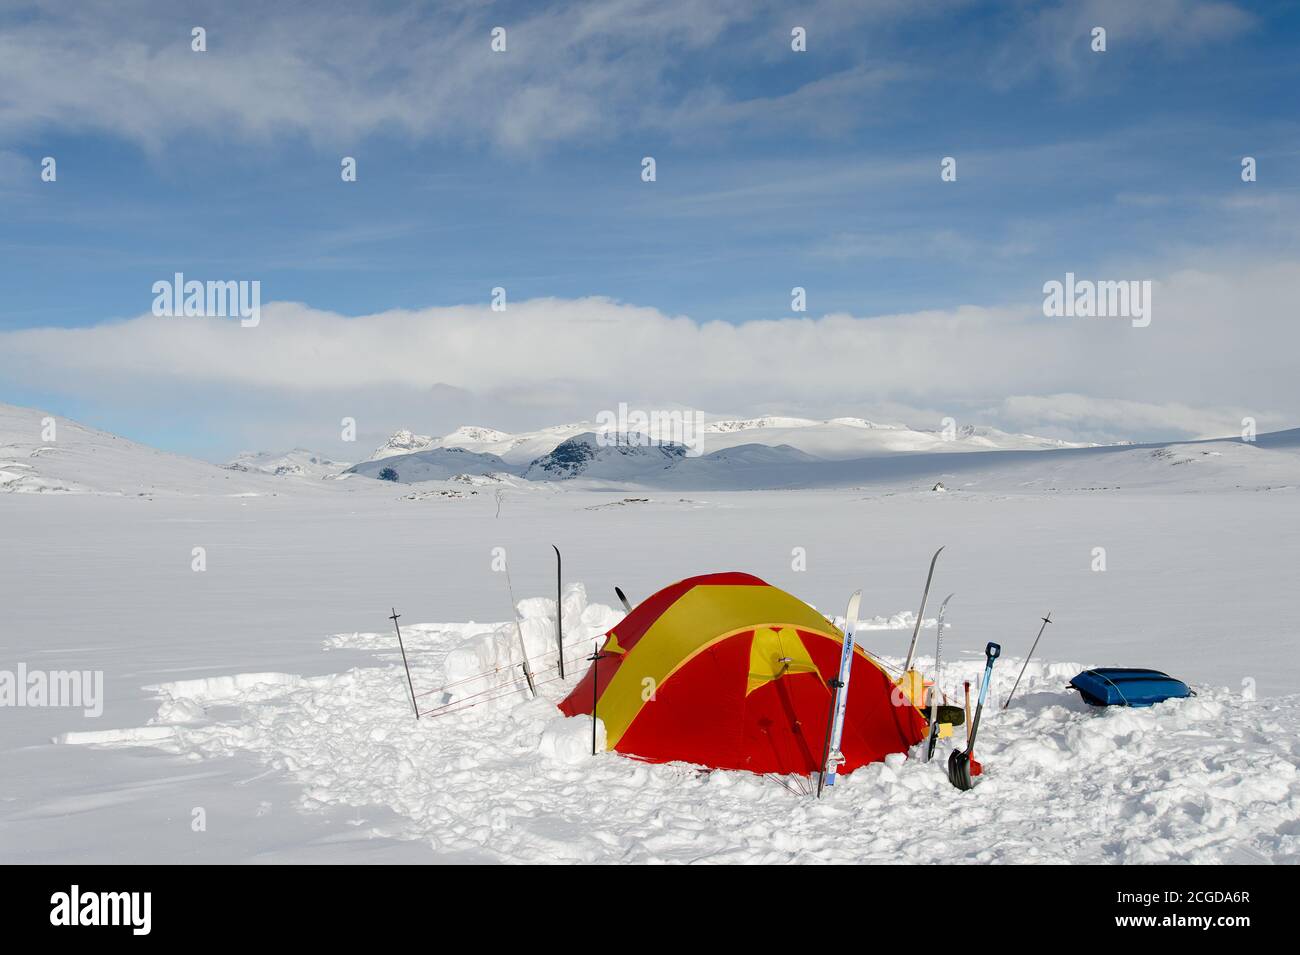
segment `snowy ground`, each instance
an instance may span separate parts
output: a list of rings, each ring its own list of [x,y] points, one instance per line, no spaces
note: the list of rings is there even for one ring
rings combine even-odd
[[[293,809],[308,814],[328,807],[356,812],[352,824],[378,836],[418,842],[435,858],[499,861],[649,862],[855,862],[928,861],[1125,863],[1294,861],[1300,858],[1300,780],[1296,773],[1298,697],[1247,702],[1235,691],[1198,686],[1199,697],[1142,710],[1093,710],[1062,688],[1079,663],[1032,664],[1012,709],[988,709],[981,756],[989,769],[973,792],[953,790],[942,771],[946,745],[934,764],[898,756],[853,774],[820,803],[771,780],[743,773],[703,772],[685,765],[645,765],[612,753],[590,756],[590,720],[558,716],[554,706],[573,682],[554,675],[552,601],[536,600],[521,608],[542,698],[532,701],[510,660],[517,659],[513,626],[429,625],[407,629],[417,697],[436,714],[414,723],[398,657],[388,633],[341,635],[330,646],[376,648],[384,664],[313,678],[271,673],[172,682],[159,686],[160,710],[145,727],[66,734],[66,745],[147,746],[199,763],[246,754],[295,780],[303,790]],[[566,600],[575,665],[583,644],[619,618],[608,606],[586,606],[580,587]],[[981,664],[967,661],[950,669],[945,684],[976,679]],[[376,806],[388,812],[381,823],[370,816]]]
[[[57,708],[0,710],[0,856],[5,861],[208,861],[942,859],[1117,861],[1295,861],[1300,826],[1297,675],[1300,667],[1289,577],[1300,543],[1296,492],[1255,490],[935,493],[904,488],[692,494],[521,488],[507,491],[497,518],[494,495],[408,499],[409,488],[345,484],[259,497],[0,495],[5,657],[33,668],[103,669],[108,700],[99,719]],[[971,675],[989,638],[1005,646],[1000,680],[1009,680],[1046,610],[1056,619],[1039,652],[1049,666],[1030,670],[1028,691],[1006,714],[990,713],[981,740],[988,777],[969,795],[952,791],[937,768],[915,762],[863,770],[819,806],[767,780],[581,755],[589,724],[560,720],[546,702],[508,699],[416,725],[410,718],[385,618],[395,605],[412,628],[419,687],[436,688],[497,626],[419,622],[507,619],[504,576],[491,570],[493,547],[506,548],[520,600],[553,594],[552,540],[565,550],[565,582],[583,581],[595,604],[610,603],[615,583],[636,599],[677,578],[725,568],[750,571],[833,613],[861,586],[867,613],[887,616],[913,609],[932,548],[946,543],[934,591],[955,592],[946,647]],[[1078,668],[1103,664],[1157,666],[1195,684],[1198,698],[1142,712],[1091,713],[1061,687]],[[867,644],[891,659],[902,655],[909,633],[902,627],[867,633]],[[207,571],[192,571],[192,547],[206,547]],[[591,632],[608,624],[608,611],[589,609]],[[1106,547],[1107,571],[1091,570],[1096,546]],[[195,808],[206,811],[206,831],[191,830]],[[793,549],[805,550],[807,570],[792,570]]]
[[[719,472],[717,478],[802,490],[731,490],[480,478],[412,484],[226,469],[164,453],[66,421],[47,439],[40,412],[0,405],[0,672],[77,670],[103,673],[102,714],[66,707],[0,707],[0,862],[285,861],[667,861],[842,860],[1296,861],[1300,822],[1300,658],[1290,581],[1300,553],[1300,433],[1164,447],[910,455],[818,463],[815,469]],[[539,667],[553,646],[548,607],[555,588],[552,542],[564,549],[567,633],[576,653],[614,621],[613,586],[638,599],[675,580],[710,571],[747,570],[831,613],[862,587],[868,648],[897,663],[931,552],[943,543],[934,599],[952,592],[946,686],[976,673],[988,639],[1005,647],[994,696],[1005,691],[1046,610],[1055,617],[1014,707],[988,711],[980,743],[987,774],[973,793],[953,791],[938,768],[913,760],[865,768],[818,805],[771,780],[587,754],[589,722],[559,718],[553,706],[566,687],[547,673],[543,700],[529,701],[520,687],[467,680],[452,695],[494,689],[484,704],[417,723],[410,717],[387,615],[396,606],[411,637],[416,680],[431,707],[447,702],[436,688],[512,662],[515,641],[505,578],[492,567],[504,550]],[[1062,687],[1084,665],[1155,666],[1194,684],[1198,697],[1144,711],[1091,712]]]

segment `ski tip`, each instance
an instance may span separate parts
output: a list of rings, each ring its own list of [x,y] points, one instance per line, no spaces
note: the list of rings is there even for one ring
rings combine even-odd
[[[846,624],[855,624],[861,600],[861,590],[857,590],[850,596],[846,618]]]

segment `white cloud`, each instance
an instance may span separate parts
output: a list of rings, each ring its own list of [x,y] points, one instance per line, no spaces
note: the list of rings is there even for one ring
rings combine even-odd
[[[1248,409],[1192,407],[1178,402],[1159,403],[1109,398],[1098,398],[1077,394],[1008,396],[1000,405],[986,411],[1014,429],[1035,430],[1041,433],[1067,433],[1082,440],[1111,441],[1126,435],[1142,435],[1161,432],[1194,438],[1232,435],[1240,430]],[[1285,420],[1279,415],[1265,415],[1280,423]]]
[[[381,429],[427,421],[445,405],[489,425],[512,427],[588,417],[621,401],[745,412],[771,410],[822,415],[876,413],[876,409],[918,409],[928,427],[945,413],[969,421],[1085,438],[1183,436],[1237,431],[1242,414],[1254,415],[1263,429],[1295,425],[1300,417],[1300,385],[1291,368],[1300,337],[1293,319],[1300,267],[1288,264],[1225,275],[1182,271],[1156,284],[1151,327],[1137,328],[1117,319],[1044,319],[1038,302],[1019,307],[973,307],[868,318],[839,314],[815,318],[787,317],[736,324],[705,322],[599,298],[513,302],[505,313],[470,305],[349,317],[292,303],[265,304],[259,327],[242,329],[235,320],[143,317],[85,328],[41,328],[0,333],[0,382],[113,406],[129,401],[175,413],[188,402],[205,415],[217,404],[256,403],[240,415],[330,417],[338,406],[365,407],[390,417]]]

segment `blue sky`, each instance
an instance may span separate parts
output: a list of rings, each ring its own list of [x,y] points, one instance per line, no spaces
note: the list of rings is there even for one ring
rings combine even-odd
[[[455,427],[452,412],[496,416],[478,423],[519,428],[615,403],[610,384],[544,408],[507,393],[546,386],[570,354],[558,349],[541,371],[482,388],[432,367],[428,384],[473,393],[461,402],[361,398],[365,383],[254,382],[268,431],[252,425],[249,406],[211,416],[213,391],[244,386],[237,370],[200,381],[156,367],[121,370],[136,386],[125,391],[73,355],[94,340],[71,336],[54,350],[32,346],[34,329],[92,329],[147,314],[153,282],[183,271],[188,278],[260,280],[263,299],[351,317],[486,303],[492,286],[506,286],[510,300],[604,298],[703,324],[790,320],[790,287],[807,287],[810,318],[842,313],[862,319],[979,307],[1033,310],[1044,281],[1066,273],[1162,281],[1191,269],[1233,275],[1297,262],[1296,199],[1300,176],[1298,6],[1158,0],[1149,3],[467,4],[290,5],[252,21],[236,2],[216,15],[180,3],[87,4],[73,16],[57,5],[12,3],[0,17],[0,267],[5,291],[0,326],[13,351],[0,361],[0,401],[39,405],[183,451],[218,457],[245,441],[324,437],[331,431],[302,409],[352,393],[375,414],[373,429]],[[1143,393],[1137,365],[1088,389],[1088,374],[1064,375],[1073,395],[1203,409],[1209,429],[1251,405],[1250,379],[1201,394],[1195,367]],[[809,400],[811,412],[925,414],[952,403],[989,410],[1011,395],[1035,393],[1011,366],[1005,395],[978,381],[932,396],[911,386],[849,392],[843,409]],[[1061,433],[1142,437],[1199,430],[1180,413],[1151,420],[982,422]],[[718,411],[754,412],[763,404],[800,405],[802,394],[708,394]],[[1300,418],[1294,393],[1270,387],[1259,396],[1263,414]],[[1259,183],[1240,182],[1243,155],[1259,159]],[[632,399],[699,403],[689,389]],[[808,28],[808,53],[789,50],[791,26]],[[1089,51],[1091,25],[1108,28],[1106,53]],[[189,51],[192,25],[207,27],[209,51]],[[359,181],[340,181],[341,156],[357,157]],[[507,52],[487,48],[494,24],[508,28]],[[957,158],[958,182],[939,181],[941,157]],[[58,182],[39,182],[39,161],[57,158]],[[658,182],[639,180],[643,155],[656,157]],[[1282,271],[1276,300],[1284,303],[1292,273]],[[601,344],[612,355],[622,348],[617,330]]]

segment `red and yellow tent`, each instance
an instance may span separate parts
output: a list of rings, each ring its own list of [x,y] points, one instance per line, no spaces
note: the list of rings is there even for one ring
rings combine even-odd
[[[566,715],[591,714],[594,690],[597,716],[604,722],[609,749],[655,762],[684,761],[715,768],[784,774],[820,771],[831,699],[828,681],[837,677],[844,636],[818,612],[791,595],[747,573],[718,573],[680,581],[650,596],[606,635],[596,686],[590,670],[559,707]],[[925,737],[927,724],[918,710],[894,688],[886,672],[860,647],[855,649],[842,747],[842,773],[905,750]]]

